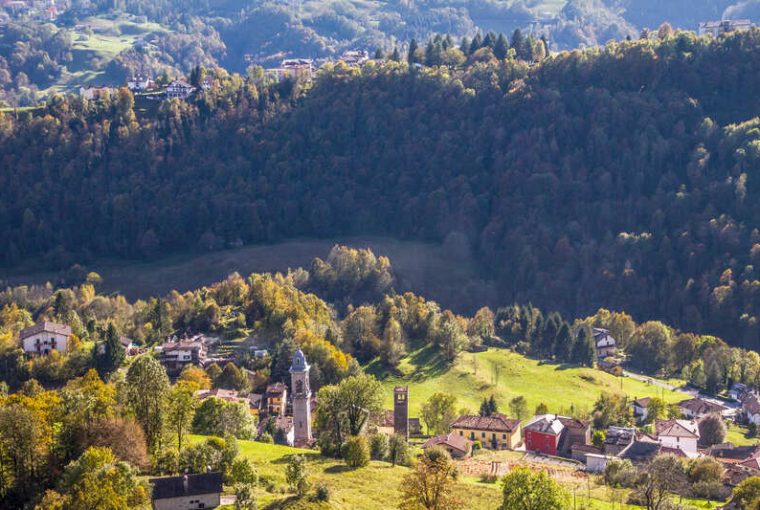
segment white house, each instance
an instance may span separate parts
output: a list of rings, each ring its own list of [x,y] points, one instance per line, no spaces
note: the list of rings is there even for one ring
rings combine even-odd
[[[760,400],[753,394],[749,394],[742,402],[741,413],[748,424],[751,423],[760,426]]]
[[[41,355],[46,354],[54,350],[61,352],[66,352],[68,347],[68,341],[72,333],[70,326],[49,322],[42,322],[22,330],[19,335],[21,340],[24,352],[28,354],[37,354]]]
[[[616,353],[616,340],[610,335],[608,330],[601,328],[593,328],[593,335],[596,345],[598,359],[603,359],[609,356],[614,356]]]
[[[699,429],[696,421],[673,419],[671,420],[663,420],[655,422],[655,428],[658,442],[664,447],[683,451],[689,457],[694,457],[698,456],[697,444],[700,436]]]
[[[166,94],[167,98],[172,98],[185,99],[189,97],[195,90],[193,86],[186,82],[182,80],[175,80],[167,86],[166,90]]]
[[[156,478],[148,480],[153,485],[152,496],[152,510],[179,510],[212,509],[221,506],[222,478],[221,472],[209,472],[211,473],[193,474],[179,476]]]
[[[129,90],[134,92],[143,91],[154,87],[155,83],[152,79],[146,76],[142,75],[137,75],[127,80],[127,86]]]
[[[636,417],[640,422],[644,422],[646,420],[648,412],[648,406],[651,399],[650,397],[647,397],[634,400],[632,404],[634,417]]]
[[[736,31],[744,30],[748,30],[753,27],[753,23],[748,19],[738,19],[736,20],[727,20],[700,22],[698,30],[698,36],[709,34],[716,38],[720,35]]]

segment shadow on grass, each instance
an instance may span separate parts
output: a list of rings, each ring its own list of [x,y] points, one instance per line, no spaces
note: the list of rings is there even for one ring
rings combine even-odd
[[[341,464],[337,464],[324,469],[324,473],[335,474],[340,474],[350,472],[355,470],[358,468],[349,467],[351,466]]]
[[[430,378],[436,377],[448,371],[451,365],[443,359],[435,346],[426,346],[410,353],[407,359],[408,364],[412,366],[413,370],[409,374],[405,374],[401,371],[397,369],[390,369],[381,362],[379,358],[374,360],[365,366],[365,373],[372,375],[380,380],[393,377],[413,382],[420,382]]]
[[[305,457],[307,461],[314,461],[319,460],[322,458],[319,452],[313,451],[315,452],[295,453],[291,454],[287,454],[275,459],[268,461],[272,464],[287,464],[294,455],[301,455]]]

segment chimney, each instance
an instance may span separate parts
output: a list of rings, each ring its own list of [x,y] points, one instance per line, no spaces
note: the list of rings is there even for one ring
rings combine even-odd
[[[186,474],[184,475],[183,476],[183,488],[185,493],[187,493],[189,489],[189,482],[188,475]]]

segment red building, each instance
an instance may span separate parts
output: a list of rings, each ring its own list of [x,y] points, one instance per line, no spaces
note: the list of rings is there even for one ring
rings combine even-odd
[[[524,442],[526,447],[526,451],[539,452],[548,455],[557,456],[561,437],[564,429],[564,425],[556,415],[547,414],[536,416],[523,427]]]

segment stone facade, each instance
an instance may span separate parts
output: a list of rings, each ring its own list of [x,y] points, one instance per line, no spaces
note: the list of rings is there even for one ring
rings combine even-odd
[[[295,446],[309,446],[313,441],[311,426],[311,395],[309,377],[310,367],[306,361],[303,352],[299,349],[294,355],[290,369],[291,379],[292,402],[294,434],[294,442]]]

